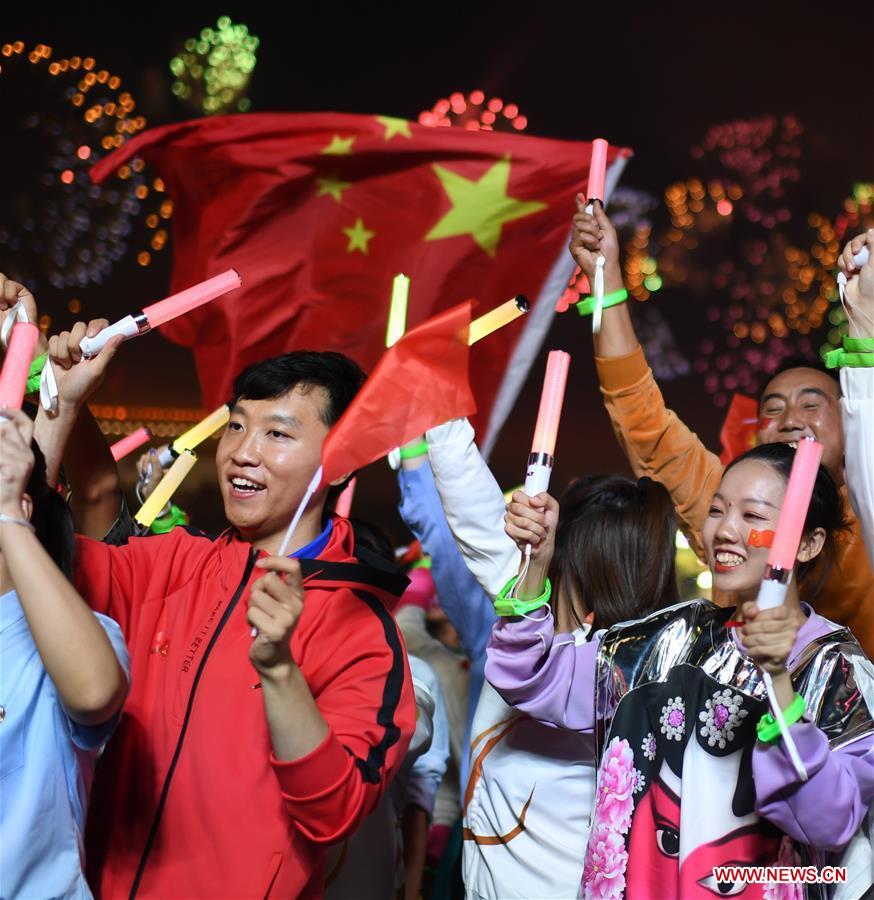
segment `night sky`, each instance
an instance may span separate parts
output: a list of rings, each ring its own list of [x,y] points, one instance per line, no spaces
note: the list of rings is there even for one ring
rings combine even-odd
[[[260,5],[88,5],[50,17],[3,9],[0,41],[44,42],[59,55],[89,55],[125,81],[151,126],[192,117],[171,94],[168,62],[184,40],[225,13],[262,39],[249,95],[254,111],[337,111],[386,114],[410,119],[452,91],[478,88],[517,104],[529,120],[528,133],[580,141],[600,136],[635,150],[622,184],[646,191],[661,202],[665,187],[678,179],[715,174],[689,153],[711,125],[763,116],[795,116],[801,124],[801,178],[788,201],[793,217],[788,233],[815,212],[834,217],[856,181],[874,181],[874,86],[868,49],[874,18],[874,7],[759,2],[726,4],[602,4],[607,11],[593,14],[596,4],[408,4],[374,14],[340,4]],[[627,470],[600,403],[586,321],[561,319],[553,329],[492,460],[498,480],[507,487],[522,480],[546,350],[561,347],[574,355],[557,454],[556,486],[576,474]],[[195,371],[187,352],[154,335],[126,347],[98,397],[100,402],[196,406],[200,403]],[[31,179],[39,191],[40,151],[16,143],[10,132],[27,110],[39,112],[40,94],[29,80],[0,74],[0,108],[5,126],[0,197],[0,222],[10,222],[9,193]],[[121,313],[163,295],[169,280],[171,253],[164,252],[145,270],[126,258],[102,286],[77,291],[85,317]],[[714,450],[723,415],[694,374],[662,385],[668,402]],[[669,324],[679,351],[692,360],[702,333],[705,310],[687,291],[667,287],[650,300]],[[397,496],[388,467],[377,462],[361,478],[354,512],[381,523],[398,541],[406,538],[393,507]],[[178,499],[206,528],[222,525],[216,492],[199,490],[212,480],[211,468],[203,462]],[[740,228],[687,264],[706,280],[722,254],[735,255],[745,235]],[[37,299],[63,328],[71,322],[66,293],[45,287]],[[0,245],[0,272],[12,268],[7,249]]]

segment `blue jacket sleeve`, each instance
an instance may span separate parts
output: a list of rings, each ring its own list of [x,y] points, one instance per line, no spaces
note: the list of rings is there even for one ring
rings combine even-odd
[[[447,524],[430,466],[427,462],[415,469],[398,471],[401,494],[400,515],[432,560],[431,570],[441,607],[458,633],[465,652],[473,660],[483,658],[491,629],[496,618],[491,601],[468,569]]]

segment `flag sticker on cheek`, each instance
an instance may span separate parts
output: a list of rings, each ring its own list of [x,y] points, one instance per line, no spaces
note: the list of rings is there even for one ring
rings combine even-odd
[[[751,528],[747,542],[749,546],[760,548],[771,548],[775,534],[774,530],[768,530],[758,531]]]

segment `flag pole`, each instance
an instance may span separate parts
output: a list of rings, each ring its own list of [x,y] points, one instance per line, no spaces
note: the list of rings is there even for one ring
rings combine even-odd
[[[310,500],[320,485],[324,467],[320,464],[309,484],[290,523],[284,537],[277,554],[279,556],[285,556],[294,533]],[[258,637],[258,631],[257,627],[253,626],[250,633],[252,638]]]

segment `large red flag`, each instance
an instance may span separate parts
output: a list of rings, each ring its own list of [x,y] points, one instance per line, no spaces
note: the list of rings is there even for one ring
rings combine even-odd
[[[487,450],[510,409],[548,328],[554,306],[573,268],[565,249],[576,193],[585,190],[592,145],[509,134],[426,127],[390,117],[326,114],[255,114],[204,119],[158,128],[137,136],[92,169],[96,182],[134,156],[142,156],[157,169],[175,203],[173,291],[232,267],[242,273],[244,288],[162,328],[167,337],[194,350],[205,405],[217,405],[228,397],[233,376],[246,364],[294,348],[331,349],[346,353],[370,370],[382,352],[393,275],[401,271],[412,277],[408,321],[412,327],[472,296],[479,300],[478,314],[521,292],[534,302],[530,315],[483,342],[473,354],[471,380],[480,410],[477,428]],[[608,185],[614,183],[628,152],[611,148]]]
[[[471,306],[469,302],[442,313],[405,334],[394,346],[387,350],[351,404],[326,437],[322,451],[322,482],[327,484],[339,477],[365,466],[433,427],[454,418],[473,415],[477,408],[469,383],[468,372],[469,349],[467,339]]]

